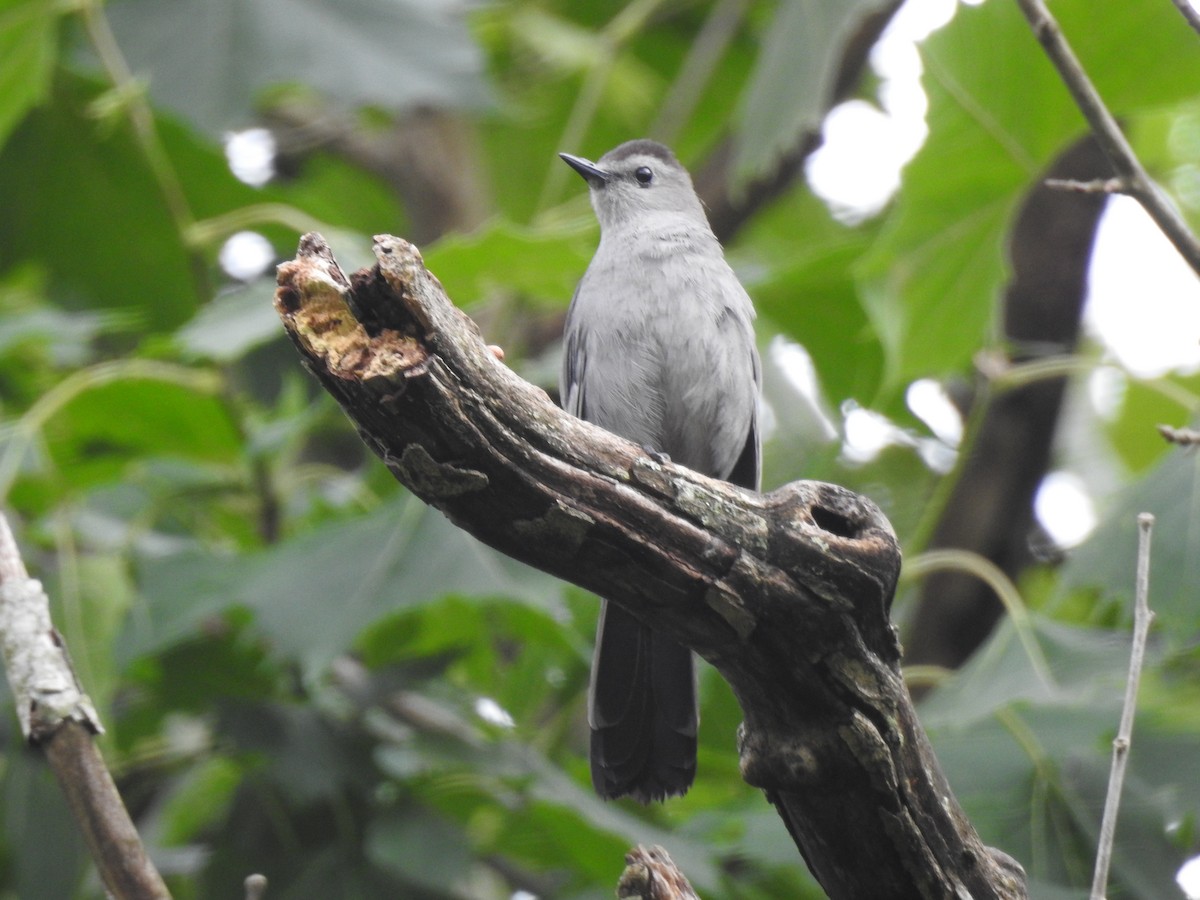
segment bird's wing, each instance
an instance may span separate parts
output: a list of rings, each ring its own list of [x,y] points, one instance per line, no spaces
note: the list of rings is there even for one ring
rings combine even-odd
[[[564,410],[577,417],[586,419],[586,410],[583,387],[586,367],[585,336],[581,327],[572,321],[580,289],[577,285],[568,311],[564,329],[564,341],[563,358],[560,379],[560,402]]]
[[[757,353],[752,353],[754,384],[753,405],[745,442],[741,452],[726,480],[738,486],[760,491],[762,445],[759,427],[759,409],[761,401],[761,388],[762,378],[761,363]]]

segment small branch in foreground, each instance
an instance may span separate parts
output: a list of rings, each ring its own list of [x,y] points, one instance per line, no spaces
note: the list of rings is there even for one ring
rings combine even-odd
[[[618,881],[617,896],[621,900],[699,900],[686,876],[679,870],[664,849],[658,845],[648,848],[637,846],[625,856],[626,868]]]
[[[1099,838],[1094,878],[1090,896],[1091,900],[1104,900],[1114,840],[1117,815],[1130,747],[1134,716],[1149,629],[1153,619],[1148,603],[1150,544],[1154,515],[1142,512],[1138,517],[1139,539],[1135,595],[1135,615],[1130,664],[1123,709],[1117,735],[1113,742],[1113,758]]]
[[[1187,0],[1173,0],[1174,5],[1178,8],[1190,26],[1200,34],[1200,12]]]
[[[1200,244],[1169,200],[1151,179],[1142,166],[1113,116],[1109,111],[1063,35],[1061,29],[1042,0],[1017,0],[1032,29],[1090,126],[1101,148],[1126,186],[1127,192],[1139,202],[1192,268],[1200,275]]]
[[[1164,424],[1159,424],[1157,429],[1162,437],[1168,442],[1185,447],[1194,447],[1200,444],[1200,431],[1189,428],[1177,428]]]
[[[79,686],[60,636],[51,625],[48,600],[40,582],[28,575],[6,518],[0,513],[0,632],[6,673],[15,701],[24,736],[41,748],[66,797],[84,837],[95,864],[111,896],[123,900],[170,900],[168,890],[149,858],[92,737],[103,730],[89,699]]]
[[[245,900],[263,900],[268,884],[267,878],[264,875],[255,873],[249,876],[244,880],[245,896]]]
[[[1092,194],[1107,194],[1130,193],[1130,187],[1124,178],[1110,178],[1085,181],[1070,179],[1046,179],[1044,183],[1049,188],[1077,193]]]

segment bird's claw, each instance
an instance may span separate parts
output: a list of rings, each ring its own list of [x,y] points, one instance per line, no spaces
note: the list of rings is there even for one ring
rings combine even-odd
[[[661,465],[671,463],[669,455],[654,448],[647,444],[642,444],[641,448],[652,460]]]

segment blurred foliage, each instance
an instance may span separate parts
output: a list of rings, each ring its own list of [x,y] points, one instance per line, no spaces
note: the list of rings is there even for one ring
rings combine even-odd
[[[653,809],[597,801],[587,784],[584,698],[596,606],[592,597],[494,554],[409,497],[361,445],[333,403],[304,375],[269,308],[270,274],[245,284],[223,275],[217,255],[230,233],[256,227],[287,259],[302,228],[320,227],[348,268],[369,258],[370,234],[400,228],[410,212],[382,178],[320,148],[261,189],[237,181],[216,140],[290,93],[318,96],[367,134],[419,103],[465,116],[494,215],[484,227],[425,247],[428,264],[523,374],[553,387],[556,349],[548,340],[596,240],[584,192],[554,155],[561,149],[596,156],[624,138],[665,135],[690,165],[730,135],[743,173],[768,166],[819,111],[843,38],[869,4],[822,0],[715,2],[501,0],[471,8],[428,0],[175,0],[0,1],[0,496],[108,729],[101,744],[157,861],[179,898],[236,897],[248,872],[267,873],[271,897],[609,897],[631,843],[663,843],[705,897],[820,897],[773,810],[740,780],[733,739],[740,713],[727,687],[705,669],[699,781],[687,797]],[[758,303],[773,427],[766,447],[768,488],[800,476],[839,481],[882,504],[911,554],[944,484],[922,455],[938,440],[903,405],[912,379],[967,377],[973,357],[996,344],[995,307],[1005,276],[1003,241],[1019,198],[1045,166],[1084,126],[1011,2],[965,7],[922,46],[930,135],[883,214],[852,226],[837,220],[801,181],[753,218],[728,251]],[[1136,511],[1156,513],[1154,655],[1144,686],[1114,866],[1114,897],[1167,898],[1179,863],[1200,849],[1200,692],[1196,456],[1165,447],[1152,432],[1154,421],[1187,422],[1196,380],[1174,376],[1151,384],[1129,378],[1121,407],[1101,418],[1077,389],[1061,433],[1070,463],[1097,495],[1104,523],[1064,566],[1030,572],[1021,587],[1033,614],[1019,633],[1010,623],[922,708],[947,774],[984,839],[1024,863],[1040,896],[1079,896],[1088,880],[1126,659]],[[1099,88],[1193,220],[1194,152],[1170,134],[1196,132],[1197,38],[1165,2],[1061,0],[1053,5]],[[102,897],[56,787],[7,714],[0,723],[0,898]],[[888,414],[904,429],[903,439],[868,463],[848,462],[837,442],[847,401]],[[824,395],[807,402],[779,363],[797,343],[808,349]],[[720,39],[711,55],[690,55],[704,28]]]

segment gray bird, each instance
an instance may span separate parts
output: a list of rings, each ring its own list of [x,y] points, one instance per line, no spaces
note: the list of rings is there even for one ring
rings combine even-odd
[[[565,410],[704,474],[757,490],[760,476],[760,437],[757,425],[761,375],[753,329],[754,310],[750,298],[727,263],[686,170],[667,147],[646,139],[622,143],[595,163],[563,153],[559,156],[586,180],[601,229],[599,247],[576,290],[566,319],[560,391]],[[596,792],[606,799],[630,795],[643,803],[685,793],[695,777],[698,718],[694,661],[689,650],[644,626],[619,606],[602,601],[589,695],[591,773]]]

